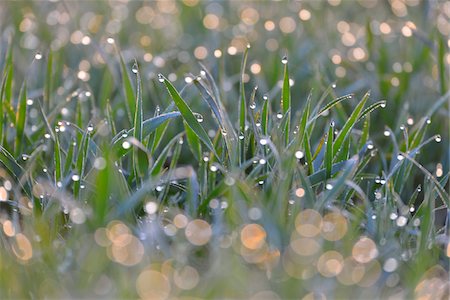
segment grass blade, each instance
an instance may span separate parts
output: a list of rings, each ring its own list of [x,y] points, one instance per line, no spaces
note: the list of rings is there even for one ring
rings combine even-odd
[[[26,82],[24,82],[21,88],[18,101],[16,115],[16,119],[15,123],[16,127],[15,152],[14,153],[15,157],[19,156],[24,146],[25,140],[24,136],[24,132],[26,120],[26,106],[27,97],[26,86]]]
[[[164,83],[176,106],[178,107],[179,111],[188,125],[195,133],[198,137],[216,157],[220,161],[221,161],[208,135],[204,129],[200,124],[188,105],[186,103],[181,97],[173,85],[162,75],[160,75]]]

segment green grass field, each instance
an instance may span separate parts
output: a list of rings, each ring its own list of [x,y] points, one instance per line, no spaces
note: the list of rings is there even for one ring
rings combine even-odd
[[[409,0],[342,0],[287,2],[281,1],[74,1],[0,1],[0,299],[447,299],[450,295],[449,270],[450,245],[449,172],[450,148],[450,2]]]

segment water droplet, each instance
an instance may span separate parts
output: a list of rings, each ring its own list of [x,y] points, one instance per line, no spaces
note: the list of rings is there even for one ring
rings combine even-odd
[[[245,139],[244,138],[244,135],[242,134],[241,134],[237,137],[241,140]]]
[[[325,187],[328,191],[329,190],[333,189],[333,185],[328,183],[328,185],[327,183]]]
[[[213,172],[217,172],[218,171],[218,167],[214,164],[210,166],[210,170]]]
[[[259,160],[259,164],[264,165],[268,162],[263,158],[262,158]]]
[[[93,133],[94,128],[95,127],[91,124],[89,124],[87,128],[87,131],[91,133],[92,131]]]
[[[386,180],[383,178],[380,179],[380,184],[383,185],[387,184],[386,183]]]
[[[48,133],[44,134],[44,136],[46,139],[50,139],[51,137],[52,136]]]
[[[161,192],[163,190],[163,186],[159,185],[157,186],[156,186],[155,190],[159,192]]]
[[[184,142],[183,138],[181,136],[178,142],[181,146]]]
[[[335,122],[333,121],[330,122],[330,127],[334,127],[335,126]]]
[[[367,149],[371,150],[375,147],[374,146],[372,141],[368,141],[367,145]]]
[[[35,57],[36,60],[38,60],[42,59],[43,56],[41,52],[36,52]]]
[[[203,157],[203,161],[206,162],[207,162],[211,159],[208,158],[210,157],[206,155]]]
[[[132,67],[132,69],[131,69],[134,74],[137,74],[138,72],[138,66],[136,62],[135,62]]]
[[[130,142],[126,141],[125,140],[122,144],[123,149],[128,150],[126,149],[130,149],[131,145]]]
[[[295,204],[295,200],[294,199],[290,199],[289,198],[288,203],[291,205]]]
[[[203,70],[201,70],[200,73],[201,76],[206,76],[206,72]]]
[[[435,141],[438,143],[439,143],[443,140],[442,139],[440,135],[436,135],[435,137]]]
[[[263,182],[265,181],[262,180],[258,181],[259,186],[260,185],[263,185],[265,183]]]
[[[387,137],[390,136],[390,131],[389,130],[385,130],[383,134],[385,134],[383,135]]]
[[[412,205],[409,209],[409,210],[411,213],[415,211],[415,207],[413,206]]]
[[[263,96],[263,100],[268,100],[268,95],[266,94],[264,95]]]
[[[385,108],[386,106],[386,101],[382,101],[380,105],[381,108]]]
[[[405,129],[405,127],[402,123],[402,125],[400,125],[399,129],[402,131],[406,130]]]
[[[80,180],[80,176],[76,174],[73,174],[71,178],[72,180],[76,182]]]
[[[45,168],[44,167],[42,171],[45,173],[47,173],[48,170]]]
[[[198,113],[194,113],[195,116],[198,122],[201,123],[205,120],[204,119],[202,115]]]
[[[295,157],[298,159],[302,159],[304,156],[304,152],[299,150],[295,152]]]
[[[391,220],[395,220],[399,217],[398,216],[396,212],[392,212],[389,216],[389,217]]]
[[[261,123],[260,122],[256,122],[255,125],[257,127],[261,127]]]
[[[381,183],[380,178],[378,175],[375,179],[375,183],[380,184]]]
[[[115,42],[114,38],[110,37],[107,38],[107,43],[110,44],[114,44]]]
[[[263,138],[261,139],[260,140],[260,144],[263,145],[267,145],[268,141],[267,139]]]
[[[407,124],[411,126],[414,124],[414,119],[410,117],[407,119]]]
[[[158,81],[161,83],[163,83],[165,79],[164,80],[164,76],[160,73],[158,75]]]
[[[284,64],[287,64],[288,62],[287,56],[284,56],[281,61],[283,65]]]
[[[256,103],[255,102],[251,102],[249,106],[250,108],[250,109],[254,110],[256,107]]]
[[[330,86],[334,89],[336,88],[336,83],[334,83]]]
[[[377,217],[375,214],[371,216],[371,217],[374,221]]]
[[[405,158],[402,154],[398,154],[397,157],[398,160],[400,161],[404,159]]]
[[[221,132],[223,136],[226,136],[227,135],[227,131],[225,129],[221,129]]]
[[[246,47],[248,48],[246,49],[248,49],[252,48],[251,47],[250,43],[249,45],[248,43]]]
[[[29,106],[33,105],[34,102],[33,99],[27,99],[26,104]]]

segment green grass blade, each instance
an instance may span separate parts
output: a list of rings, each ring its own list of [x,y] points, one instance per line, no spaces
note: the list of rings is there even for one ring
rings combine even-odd
[[[131,80],[129,76],[128,70],[122,55],[119,55],[120,59],[120,63],[122,80],[122,84],[124,96],[126,101],[125,101],[127,113],[130,124],[133,124],[133,117],[135,113],[135,99],[136,99]]]
[[[290,113],[291,115],[291,102],[289,72],[288,68],[287,57],[283,57],[282,61],[284,65],[284,74],[282,90],[281,104],[282,108],[283,115],[287,115],[287,119],[283,130],[285,134],[285,145],[288,145],[289,141],[290,117],[291,119]]]
[[[245,160],[245,134],[246,110],[246,106],[245,87],[244,82],[245,72],[248,54],[248,46],[244,52],[241,65],[240,82],[239,94],[240,98],[239,107],[239,135],[243,135],[244,137],[243,139],[239,139],[240,166]]]
[[[43,100],[44,104],[44,110],[48,113],[51,106],[52,108],[51,99],[52,84],[53,76],[52,77],[53,70],[53,53],[51,50],[48,55],[47,66],[46,76],[44,90],[44,96]]]
[[[183,121],[184,126],[186,134],[186,137],[190,148],[196,160],[198,161],[200,160],[202,156],[201,155],[202,151],[201,150],[201,144],[199,139],[193,130],[189,127],[185,121]]]
[[[160,75],[164,83],[176,106],[178,107],[179,111],[188,125],[195,133],[199,138],[216,157],[220,161],[221,161],[208,135],[204,129],[200,124],[188,105],[186,103],[181,97],[173,85],[164,76]]]
[[[349,134],[351,130],[357,122],[361,114],[365,104],[369,98],[371,92],[367,92],[360,102],[358,104],[352,113],[349,117],[347,121],[339,132],[339,133],[335,140],[333,150],[333,156],[336,156],[337,153],[341,148],[345,139],[346,139]]]
[[[327,179],[331,177],[331,172],[333,160],[333,146],[334,126],[334,122],[332,122],[329,127],[327,138],[326,152],[325,155],[325,163],[326,175]]]
[[[16,113],[16,123],[15,121],[16,129],[15,150],[14,154],[16,158],[19,156],[24,146],[25,141],[24,134],[26,119],[26,105],[27,107],[26,100],[27,102],[26,82],[24,82],[21,88],[18,101]]]

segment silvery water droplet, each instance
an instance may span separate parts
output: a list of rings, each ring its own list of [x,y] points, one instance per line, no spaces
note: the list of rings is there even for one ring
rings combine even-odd
[[[439,143],[443,140],[442,139],[440,135],[436,135],[435,137],[435,141],[438,143]]]
[[[281,61],[283,65],[284,64],[287,64],[288,62],[287,56],[284,56]]]
[[[134,63],[131,70],[132,70],[133,73],[136,74],[138,73],[138,68],[137,63]]]
[[[36,60],[38,60],[42,59],[43,56],[41,52],[36,52],[35,57]]]
[[[251,102],[249,106],[250,108],[250,109],[254,110],[256,107],[256,103],[255,102]]]
[[[161,83],[163,83],[165,79],[164,80],[164,76],[160,73],[159,75],[158,73],[158,81]]]

